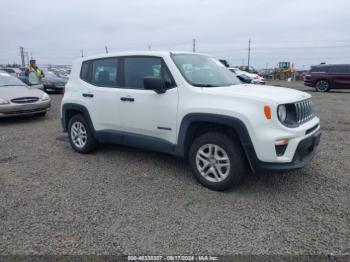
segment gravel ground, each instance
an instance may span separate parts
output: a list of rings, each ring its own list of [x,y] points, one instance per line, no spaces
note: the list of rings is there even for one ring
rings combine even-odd
[[[59,106],[62,95],[52,95],[53,108],[45,118],[23,118],[0,121],[0,254],[217,254],[350,254],[350,98],[350,91],[333,91],[326,94],[312,93],[322,125],[321,153],[303,170],[287,174],[271,174],[249,175],[241,186],[226,192],[213,192],[199,185],[192,176],[186,163],[171,156],[119,146],[103,146],[98,151],[88,155],[81,155],[73,152],[59,122]],[[298,87],[310,92],[311,88]]]

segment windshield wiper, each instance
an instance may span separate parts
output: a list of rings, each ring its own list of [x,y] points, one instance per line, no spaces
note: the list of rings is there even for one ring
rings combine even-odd
[[[24,86],[26,85],[18,84],[9,84],[5,85],[0,85],[4,87],[5,86]]]
[[[218,86],[207,84],[193,84],[194,86],[199,87],[216,87]]]

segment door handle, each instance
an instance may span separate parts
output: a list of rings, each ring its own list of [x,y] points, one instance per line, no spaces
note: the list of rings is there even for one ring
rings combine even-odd
[[[82,96],[85,97],[90,97],[90,98],[94,97],[94,95],[90,93],[83,93]]]
[[[131,97],[121,97],[120,100],[123,101],[134,102],[135,99]]]

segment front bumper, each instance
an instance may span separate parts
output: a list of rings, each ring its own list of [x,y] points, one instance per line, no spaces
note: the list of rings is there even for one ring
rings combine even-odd
[[[313,134],[304,139],[299,142],[292,161],[287,163],[276,163],[264,162],[257,159],[250,164],[253,164],[254,171],[264,172],[265,171],[283,171],[297,169],[301,168],[311,161],[314,156],[320,151],[319,146],[321,134],[320,129]]]
[[[304,86],[315,87],[315,83],[313,81],[309,80],[304,80]]]
[[[7,105],[1,105],[0,108],[0,118],[14,117],[17,116],[32,115],[42,113],[49,111],[51,104],[51,100],[46,100],[48,101],[42,101],[34,103],[22,104],[17,104],[11,103]]]

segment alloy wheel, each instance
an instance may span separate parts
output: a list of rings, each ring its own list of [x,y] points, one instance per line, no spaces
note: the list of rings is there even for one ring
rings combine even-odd
[[[230,160],[225,150],[219,146],[214,144],[205,144],[198,149],[196,156],[196,165],[197,169],[201,175],[207,180],[211,182],[220,182],[226,179],[229,174],[230,170]]]
[[[328,91],[329,87],[329,83],[328,82],[324,80],[321,80],[317,82],[316,86],[318,91],[323,92],[324,92]]]
[[[73,123],[71,127],[71,137],[72,141],[77,148],[82,148],[86,145],[87,139],[87,132],[85,127],[84,124],[78,121],[77,121]]]

